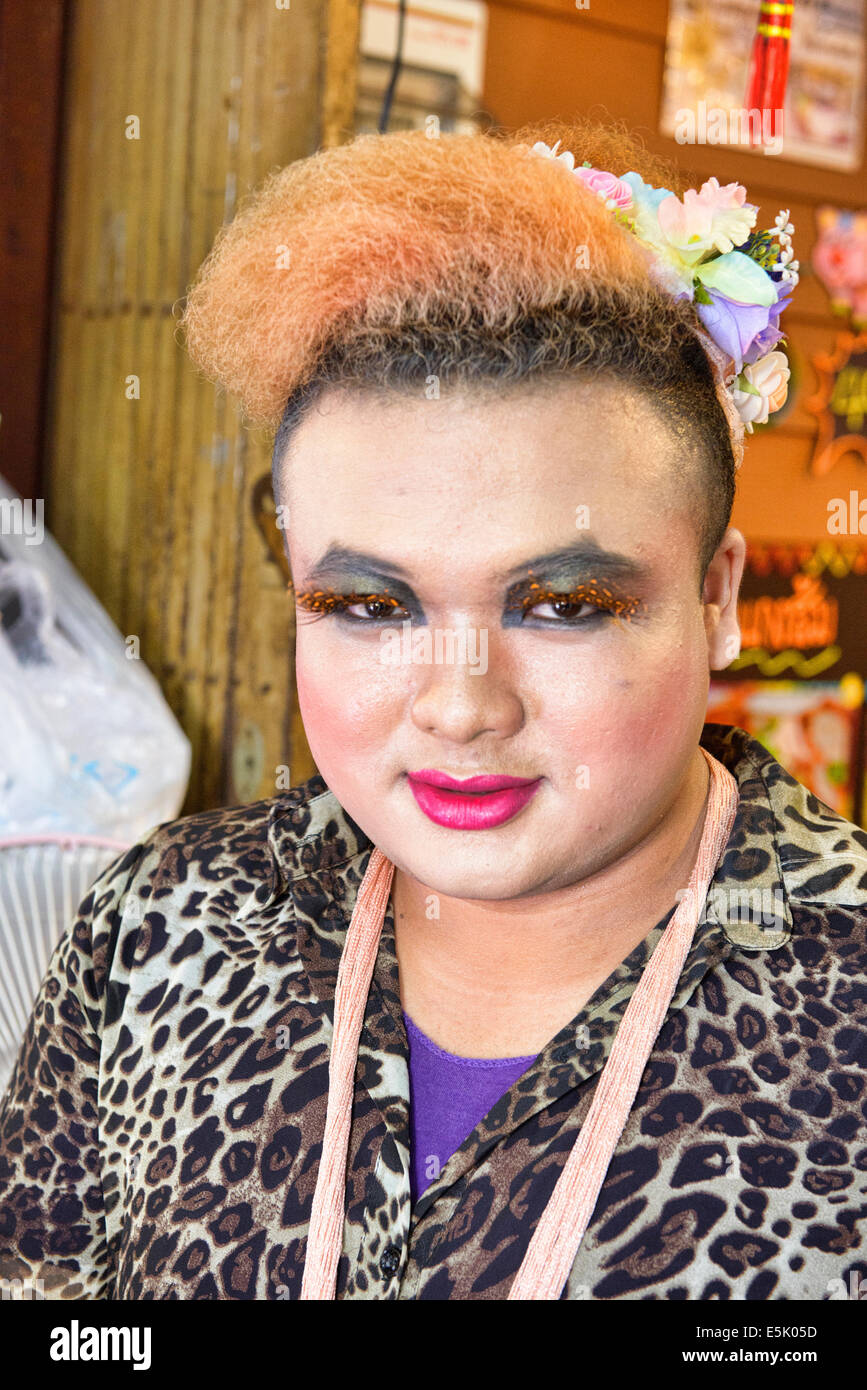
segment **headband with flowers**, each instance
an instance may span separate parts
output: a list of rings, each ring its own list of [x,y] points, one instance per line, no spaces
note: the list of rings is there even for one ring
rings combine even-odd
[[[786,402],[790,372],[785,354],[773,349],[784,338],[778,320],[800,278],[791,243],[794,229],[787,210],[779,212],[772,230],[753,232],[759,208],[746,202],[746,188],[734,182],[722,187],[714,177],[679,198],[668,189],[650,186],[634,171],[620,176],[592,167],[588,161],[577,167],[570,151],[558,152],[559,141],[552,147],[539,140],[531,152],[560,161],[602,199],[618,221],[654,253],[654,278],[675,297],[693,299],[705,332],[731,363],[724,379],[740,419],[750,434],[754,423],[763,423]]]

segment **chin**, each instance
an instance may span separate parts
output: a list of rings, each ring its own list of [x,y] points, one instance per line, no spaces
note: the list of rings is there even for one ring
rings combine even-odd
[[[505,879],[500,873],[480,875],[471,868],[454,867],[444,870],[441,859],[432,861],[416,861],[400,865],[402,870],[424,886],[433,894],[441,895],[445,898],[458,900],[499,901],[510,901],[532,890],[532,885],[516,879]]]
[[[447,849],[430,843],[402,843],[392,856],[384,845],[379,846],[398,868],[434,892],[450,898],[490,901],[508,901],[536,891],[543,891],[553,874],[561,873],[568,882],[567,866],[550,864],[526,839],[521,846],[522,853],[516,854],[515,846],[483,844],[485,833],[460,832],[460,841]]]

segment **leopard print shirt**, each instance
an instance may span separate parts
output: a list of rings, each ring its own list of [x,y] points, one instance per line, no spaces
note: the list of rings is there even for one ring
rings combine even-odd
[[[192,815],[157,827],[103,872],[56,949],[36,1001],[0,1111],[0,1277],[40,1280],[46,1297],[60,1299],[297,1299],[325,1119],[336,975],[351,911],[373,847],[318,775],[271,800]],[[823,805],[742,730],[707,724],[701,743],[733,772],[740,790],[737,817],[674,996],[563,1294],[565,1299],[835,1299],[867,1271],[867,1028],[867,834]],[[408,1044],[402,1019],[392,909],[389,903],[360,1041],[347,1171],[345,1225],[336,1296],[348,1299],[504,1299],[586,1114],[619,1020],[674,907],[482,1119],[413,1205],[410,1193]]]

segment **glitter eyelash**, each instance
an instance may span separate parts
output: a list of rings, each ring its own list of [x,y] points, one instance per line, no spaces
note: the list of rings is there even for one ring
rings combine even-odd
[[[630,619],[642,608],[640,599],[620,595],[595,580],[590,580],[567,592],[544,587],[534,581],[530,584],[531,592],[507,603],[507,611],[525,613],[542,603],[557,603],[578,606],[587,603],[617,619]],[[325,590],[311,590],[295,593],[296,601],[301,608],[310,613],[322,617],[341,612],[356,604],[367,603],[387,604],[391,610],[402,607],[398,600],[386,592],[373,594],[353,592],[340,594]],[[561,625],[566,626],[571,622],[578,625],[590,620],[586,617],[579,619],[564,618]],[[384,614],[367,620],[372,624],[389,616]],[[291,582],[286,586],[291,593],[294,587]]]
[[[609,612],[613,617],[631,619],[642,607],[640,599],[620,595],[592,579],[567,592],[546,588],[534,581],[529,584],[531,592],[509,603],[509,610],[525,612],[542,603],[578,605],[589,602],[599,610]],[[570,620],[564,618],[564,625]]]
[[[321,617],[337,612],[341,612],[347,608],[360,603],[383,603],[389,605],[392,610],[402,606],[397,599],[385,593],[381,594],[359,593],[338,594],[325,590],[311,590],[295,594],[297,604],[306,611]],[[294,587],[291,582],[287,586],[291,593]],[[378,619],[370,618],[371,624]]]

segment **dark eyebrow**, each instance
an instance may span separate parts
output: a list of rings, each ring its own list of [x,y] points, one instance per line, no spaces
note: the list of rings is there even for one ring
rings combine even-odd
[[[320,585],[342,577],[348,572],[376,580],[400,577],[409,580],[409,572],[399,565],[364,552],[339,545],[331,545],[309,573],[305,581],[306,585]]]
[[[584,539],[570,546],[542,554],[514,567],[502,577],[509,583],[533,575],[541,575],[552,582],[565,581],[582,571],[592,571],[595,576],[614,579],[638,581],[648,578],[649,570],[638,561],[621,553],[604,549],[592,540]]]
[[[636,560],[620,553],[606,550],[590,539],[583,539],[570,546],[539,555],[517,565],[497,577],[509,584],[539,576],[552,583],[566,582],[579,573],[590,571],[598,578],[626,581],[641,581],[648,577],[648,569]],[[331,545],[305,579],[305,585],[323,585],[348,573],[373,580],[399,579],[410,580],[410,573],[400,565],[376,556],[340,545]]]

